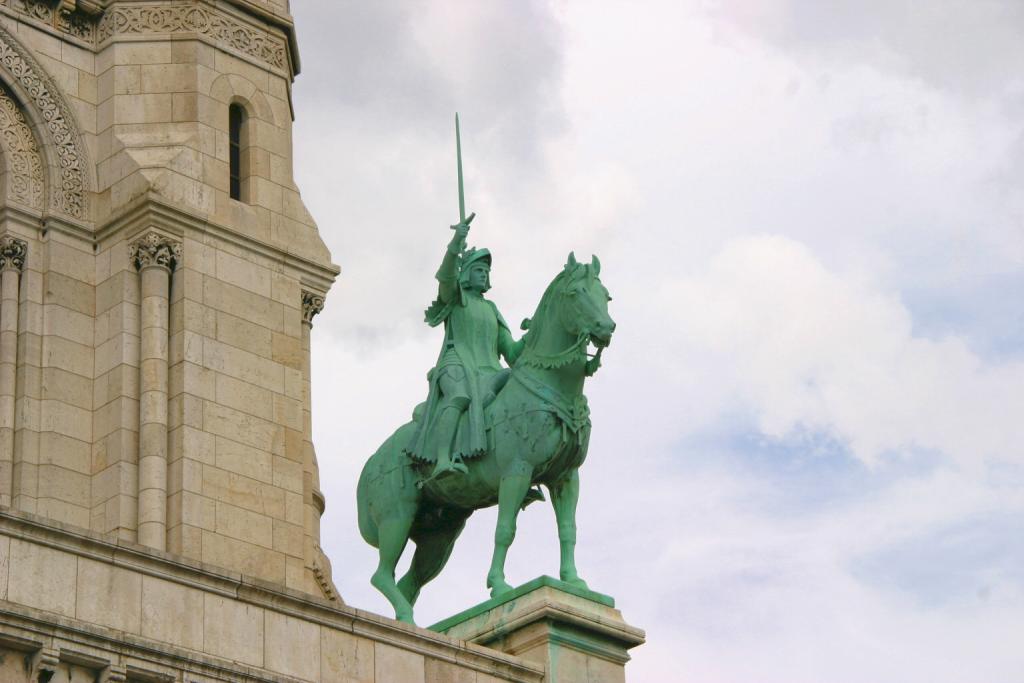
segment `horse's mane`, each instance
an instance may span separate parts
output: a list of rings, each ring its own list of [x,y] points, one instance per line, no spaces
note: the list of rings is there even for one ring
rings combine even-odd
[[[523,321],[522,329],[526,330],[524,337],[524,353],[535,349],[537,337],[534,333],[535,329],[534,323],[540,321],[542,325],[547,322],[553,302],[567,289],[581,280],[591,278],[591,265],[578,263],[572,265],[568,264],[549,284],[539,302],[533,317]]]

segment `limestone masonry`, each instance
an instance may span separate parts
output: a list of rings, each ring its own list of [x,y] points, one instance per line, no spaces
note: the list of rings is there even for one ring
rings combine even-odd
[[[293,182],[291,84],[300,64],[287,0],[0,0],[0,682],[138,681],[332,681],[544,681],[545,665],[346,607],[331,580],[331,566],[320,547],[320,518],[324,508],[311,432],[309,342],[312,322],[338,272]]]

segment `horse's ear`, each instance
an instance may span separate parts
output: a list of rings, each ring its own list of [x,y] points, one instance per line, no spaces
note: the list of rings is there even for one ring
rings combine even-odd
[[[601,264],[599,258],[595,255],[593,255],[591,265],[595,276],[600,276]]]
[[[566,267],[569,269],[575,268],[578,264],[574,252],[571,251],[568,256]]]

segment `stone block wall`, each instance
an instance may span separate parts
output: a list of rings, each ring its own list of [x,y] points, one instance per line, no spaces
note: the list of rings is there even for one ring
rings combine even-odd
[[[0,513],[0,680],[12,683],[110,681],[212,683],[216,681],[359,683],[497,683],[501,681],[540,683],[545,677],[544,666],[506,654],[238,574],[22,514]]]
[[[7,265],[7,296],[0,299],[0,446],[0,504],[337,599],[319,542],[319,518],[324,508],[311,438],[308,367],[310,326],[337,272],[293,181],[290,86],[299,66],[287,1],[278,0],[71,1],[0,0],[0,207],[0,236],[25,253]],[[242,106],[241,198],[230,197],[229,111],[230,105]]]

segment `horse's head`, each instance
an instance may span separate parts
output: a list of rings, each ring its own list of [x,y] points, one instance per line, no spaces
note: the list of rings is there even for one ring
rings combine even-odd
[[[580,264],[571,252],[560,278],[564,280],[561,289],[564,298],[561,320],[567,331],[574,336],[587,335],[592,343],[599,348],[608,346],[616,326],[608,311],[608,304],[611,300],[608,291],[600,280],[601,263],[595,255],[590,264]]]

